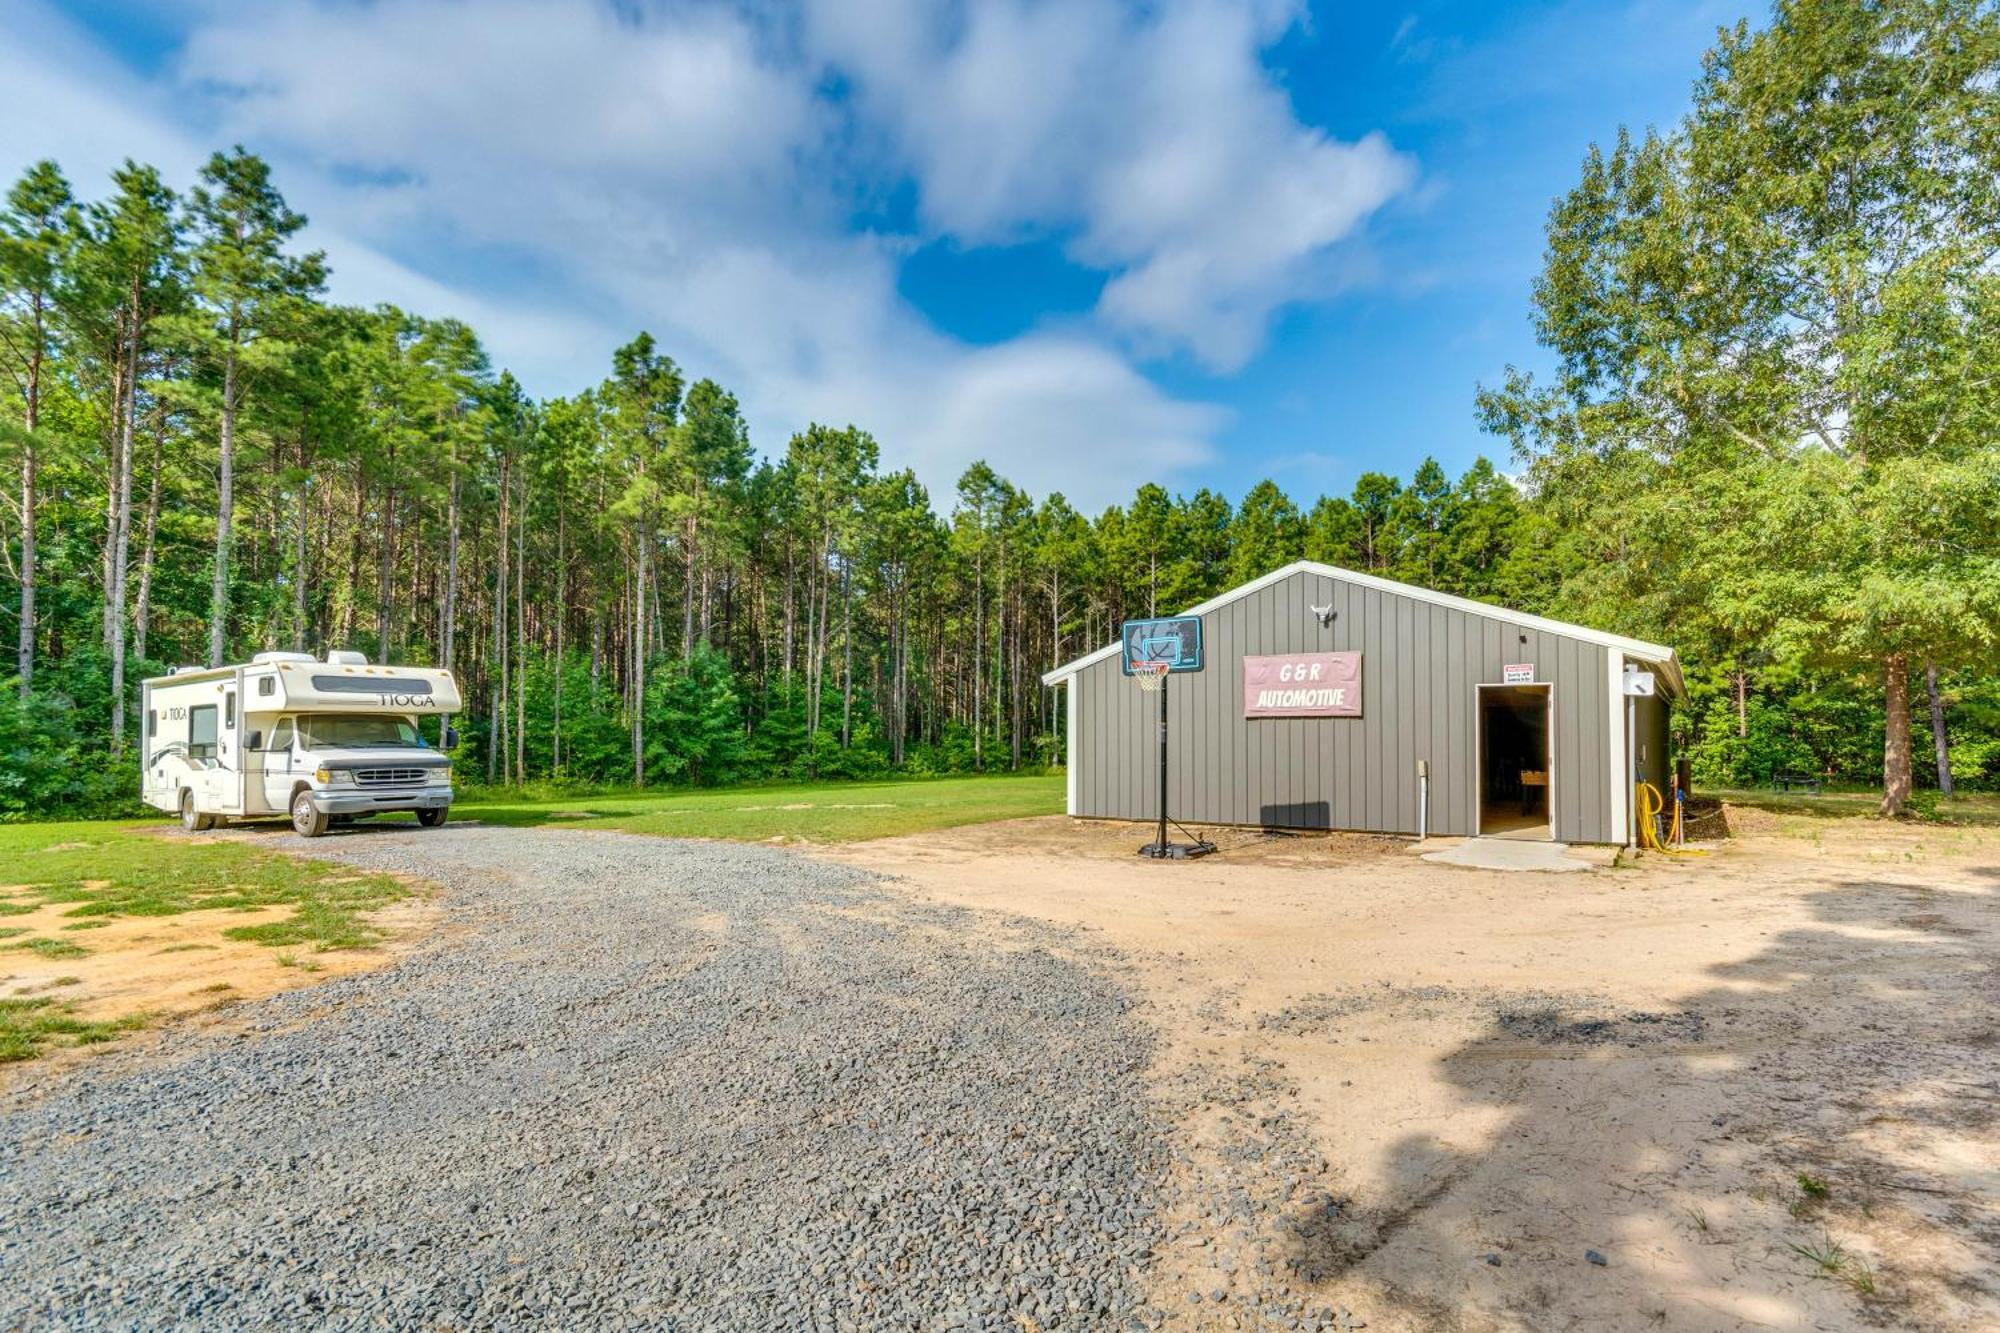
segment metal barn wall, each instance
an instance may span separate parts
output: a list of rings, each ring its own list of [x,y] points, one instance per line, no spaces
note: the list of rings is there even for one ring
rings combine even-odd
[[[1649,782],[1661,792],[1663,799],[1670,800],[1673,775],[1670,765],[1669,710],[1666,699],[1656,696],[1637,696],[1633,699],[1634,761],[1634,773],[1637,780]]]
[[[1207,669],[1169,680],[1170,810],[1174,817],[1194,822],[1415,833],[1418,823],[1417,759],[1429,759],[1432,777],[1431,832],[1443,835],[1473,834],[1476,802],[1476,685],[1501,682],[1503,664],[1533,661],[1539,681],[1554,685],[1554,837],[1567,842],[1615,842],[1610,784],[1608,648],[1302,570],[1203,615]],[[1076,811],[1081,816],[1140,820],[1157,817],[1156,697],[1136,688],[1114,655],[1080,670],[1067,685],[1076,695]],[[1242,660],[1245,655],[1354,649],[1363,653],[1363,717],[1343,719],[1246,719],[1242,714]],[[1332,602],[1337,618],[1324,630],[1308,608]]]

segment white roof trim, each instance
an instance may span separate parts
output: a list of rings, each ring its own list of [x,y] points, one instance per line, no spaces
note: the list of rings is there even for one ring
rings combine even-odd
[[[1684,683],[1672,648],[1488,604],[1414,585],[1304,559],[1278,569],[1185,610],[1184,615],[1204,615],[1298,573],[1313,574],[1471,614],[1488,617],[1517,626],[1597,644],[1661,669],[1674,695],[1685,697]],[[1115,642],[1053,669],[1041,677],[1043,685],[1054,686],[1120,651],[1120,644]]]

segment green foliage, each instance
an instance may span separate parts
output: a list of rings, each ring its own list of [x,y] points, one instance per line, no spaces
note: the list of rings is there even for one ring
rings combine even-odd
[[[745,758],[744,721],[730,666],[722,655],[703,644],[682,664],[654,666],[646,697],[647,773],[669,782],[704,785],[724,784],[741,776]]]
[[[54,809],[83,795],[83,776],[80,748],[70,706],[62,697],[47,693],[19,697],[15,681],[0,682],[0,817],[11,818]]]
[[[1673,132],[1591,149],[1576,187],[1550,212],[1547,263],[1535,290],[1537,333],[1559,362],[1546,384],[1515,372],[1479,395],[1482,420],[1527,458],[1536,501],[1577,535],[1557,604],[1574,617],[1645,633],[1744,672],[1770,664],[1887,681],[1886,711],[1901,717],[1911,663],[1961,667],[1988,661],[2000,640],[2000,338],[2000,138],[2000,12],[1994,6],[1910,0],[1856,6],[1839,0],[1781,0],[1770,28],[1725,30],[1706,59],[1691,115]],[[1894,812],[1910,790],[1911,760],[1899,725],[1884,736],[1885,809]],[[1759,761],[1748,754],[1710,759],[1729,768]]]

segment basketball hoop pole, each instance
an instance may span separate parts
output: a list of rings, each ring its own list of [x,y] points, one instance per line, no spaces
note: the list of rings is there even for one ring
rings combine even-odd
[[[1172,819],[1169,812],[1169,713],[1167,686],[1169,675],[1178,672],[1200,672],[1203,668],[1200,619],[1192,615],[1162,619],[1124,621],[1120,630],[1123,670],[1142,690],[1159,695],[1156,729],[1158,794],[1158,814],[1155,840],[1137,849],[1140,856],[1152,859],[1187,859],[1216,852],[1216,844],[1189,831]],[[1169,826],[1188,834],[1189,843],[1169,842]]]
[[[1167,829],[1168,821],[1168,704],[1167,692],[1168,677],[1163,674],[1158,692],[1158,760],[1159,814],[1156,846],[1164,856],[1169,845]]]

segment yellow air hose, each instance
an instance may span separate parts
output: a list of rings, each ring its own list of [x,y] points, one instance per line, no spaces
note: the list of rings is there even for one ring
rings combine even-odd
[[[1642,781],[1636,784],[1635,799],[1639,817],[1639,831],[1642,845],[1650,850],[1669,855],[1698,856],[1708,854],[1702,850],[1671,846],[1661,842],[1657,828],[1657,818],[1664,807],[1664,800],[1659,790],[1650,783]],[[1677,802],[1670,837],[1677,840],[1681,835],[1681,810]]]

